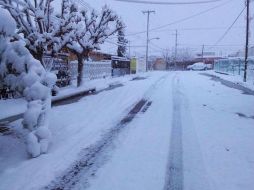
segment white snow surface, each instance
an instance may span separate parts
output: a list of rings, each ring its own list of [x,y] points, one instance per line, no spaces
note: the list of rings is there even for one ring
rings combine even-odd
[[[168,176],[169,160],[171,152],[171,139],[176,135],[172,129],[173,123],[176,122],[182,128],[182,141],[183,183],[184,189],[203,190],[252,190],[254,183],[254,155],[252,151],[254,143],[254,120],[250,118],[239,117],[238,112],[249,117],[254,116],[253,106],[254,102],[254,96],[242,94],[239,90],[229,88],[202,75],[197,72],[150,72],[146,80],[129,81],[130,76],[122,77],[125,79],[124,86],[110,91],[105,91],[94,96],[86,97],[75,103],[53,108],[51,114],[50,129],[54,137],[48,153],[31,160],[27,159],[22,138],[18,134],[12,135],[0,136],[0,190],[39,189],[61,174],[72,163],[79,158],[80,151],[99,140],[104,133],[118,123],[140,99],[145,98],[153,102],[145,113],[139,113],[127,127],[125,131],[118,136],[115,143],[115,148],[110,153],[110,157],[107,161],[90,180],[88,189],[95,190],[127,190],[131,189],[144,190],[164,189]],[[174,118],[174,105],[181,109],[180,118]],[[75,189],[83,189],[82,177]],[[19,121],[12,124],[18,128]]]
[[[0,110],[1,108],[0,115],[0,119],[2,119],[15,115],[19,114],[24,113],[27,107],[27,103],[25,99],[20,98],[18,99],[14,99],[0,100]]]
[[[52,97],[52,101],[57,100],[68,97],[68,96],[76,94],[82,92],[82,91],[92,89],[101,90],[108,87],[110,85],[119,84],[123,84],[135,77],[137,75],[127,75],[123,77],[119,77],[111,78],[111,77],[103,79],[89,80],[85,80],[83,85],[82,86],[78,88],[74,85],[69,86],[65,87],[59,89],[59,93],[55,96]],[[14,99],[0,100],[0,106],[1,110],[0,115],[0,119],[4,119],[5,118],[23,113],[24,113],[27,107],[27,102],[22,98],[17,98],[19,99]],[[142,75],[143,74],[139,75],[142,76]]]
[[[16,24],[14,20],[8,15],[9,13],[5,10],[1,8],[0,9],[0,20],[1,18],[0,27],[0,33],[5,35],[7,36],[11,36],[13,35],[16,28]],[[4,19],[4,23],[3,21]],[[9,24],[6,24],[7,23]]]
[[[254,90],[254,80],[247,80],[247,82],[243,82],[243,77],[238,75],[234,75],[228,74],[229,75],[223,74],[218,73],[213,70],[209,70],[211,71],[207,71],[207,73],[214,75],[226,80],[233,82],[237,84],[239,84],[247,88]]]
[[[203,190],[223,190],[227,189],[234,190],[251,190],[254,185],[253,179],[254,175],[254,155],[251,153],[254,142],[253,138],[254,134],[254,120],[240,117],[236,114],[237,112],[252,116],[254,115],[253,107],[254,103],[254,96],[242,95],[240,91],[229,88],[211,80],[207,77],[199,75],[197,72],[178,72],[175,77],[179,80],[179,84],[175,87],[172,83],[175,79],[169,76],[166,82],[157,87],[157,91],[150,97],[153,102],[152,106],[145,114],[141,114],[130,124],[130,128],[127,134],[123,134],[117,141],[117,150],[112,153],[112,157],[102,169],[92,178],[88,189],[93,190],[118,190],[163,189],[167,176],[167,160],[171,153],[169,143],[172,137],[176,135],[171,136],[172,130],[172,122],[174,119],[172,115],[172,104],[176,97],[181,99],[182,115],[181,119],[182,135],[183,185],[184,189]],[[82,179],[76,189],[83,189]],[[177,90],[176,94],[171,92]]]
[[[125,86],[111,91],[105,91],[95,96],[91,96],[81,99],[79,102],[68,105],[56,107],[51,110],[51,121],[49,127],[52,133],[52,145],[49,149],[49,153],[41,156],[37,158],[28,160],[27,156],[21,151],[15,149],[23,149],[22,139],[5,136],[0,136],[0,144],[4,146],[0,148],[0,152],[2,163],[0,170],[0,180],[1,182],[0,189],[26,189],[37,189],[47,184],[67,168],[68,168],[71,163],[77,159],[80,151],[98,140],[105,131],[109,129],[124,116],[125,116],[135,103],[143,97],[144,91],[150,87],[151,83],[155,82],[163,73],[159,73],[153,77],[149,77],[146,82],[142,81],[130,81],[133,76],[122,77],[122,80],[126,80]],[[11,154],[1,141],[7,141],[20,146],[10,148]],[[12,162],[13,152],[17,152],[19,161]],[[4,159],[9,164],[7,165],[4,164]],[[16,179],[14,184],[12,179]],[[116,82],[114,78],[112,82]]]

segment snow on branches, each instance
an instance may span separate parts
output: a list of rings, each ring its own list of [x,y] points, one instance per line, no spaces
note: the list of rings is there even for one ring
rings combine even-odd
[[[126,55],[126,53],[128,41],[125,37],[125,27],[123,23],[120,23],[121,27],[121,28],[122,29],[118,30],[117,35],[117,40],[118,38],[117,44],[118,42],[117,55],[120,57],[125,57]]]
[[[37,157],[42,153],[46,153],[51,139],[51,134],[48,128],[48,116],[51,105],[51,90],[50,90],[56,81],[56,76],[53,74],[46,71],[38,60],[34,59],[25,46],[24,41],[13,41],[12,39],[15,34],[16,24],[14,20],[2,9],[0,9],[0,85],[5,85],[23,94],[28,102],[27,111],[24,113],[23,126],[30,131],[27,137],[27,149],[29,154],[33,157]]]
[[[89,52],[95,49],[100,49],[100,44],[103,44],[107,38],[113,35],[124,27],[119,17],[110,9],[106,6],[102,7],[101,13],[98,13],[94,10],[81,9],[74,1],[68,0],[62,0],[61,12],[58,15],[53,9],[52,4],[53,0],[28,0],[24,1],[16,0],[0,0],[0,6],[6,9],[17,23],[18,29],[18,33],[23,35],[16,35],[16,39],[22,36],[30,53],[43,64],[43,60],[42,59],[44,54],[54,54],[60,52],[64,47],[76,54],[78,61],[78,86],[80,86],[82,81],[83,60],[88,58]]]
[[[55,19],[53,12],[54,11],[51,5],[53,0],[33,0],[35,1],[28,0],[24,1],[16,0],[0,0],[0,6],[7,10],[10,14],[17,24],[19,34],[22,34],[27,48],[34,57],[42,62],[42,58],[43,54],[49,51],[53,51],[52,46],[54,43],[55,27],[58,24],[54,24],[56,20]],[[21,38],[20,35],[16,35],[17,38]]]
[[[0,82],[19,92],[24,95],[28,102],[28,108],[24,115],[23,125],[30,131],[27,139],[28,147],[28,152],[34,157],[46,152],[51,138],[50,132],[48,129],[48,113],[51,106],[51,100],[50,90],[55,83],[56,79],[55,75],[45,71],[45,66],[43,60],[43,55],[48,54],[54,54],[59,52],[63,49],[68,49],[77,56],[78,62],[78,77],[77,82],[79,87],[82,83],[82,79],[84,59],[88,58],[90,52],[95,49],[100,49],[100,45],[104,43],[107,38],[122,30],[124,26],[117,14],[106,6],[102,7],[102,9],[99,13],[94,10],[81,9],[74,1],[68,0],[62,0],[61,11],[57,15],[52,6],[53,0],[0,0],[0,6],[7,11],[1,10],[1,12],[9,12],[8,16],[1,13],[0,23],[0,57],[1,65]],[[8,22],[1,22],[8,19]]]
[[[65,46],[77,56],[78,62],[78,86],[80,86],[82,82],[83,61],[88,58],[89,52],[95,49],[100,49],[100,45],[104,43],[107,38],[115,34],[119,30],[123,29],[123,25],[120,19],[115,12],[110,9],[106,6],[102,7],[101,13],[98,13],[94,10],[87,10],[81,9],[74,3],[68,0],[64,0],[62,7],[62,13],[61,17],[64,24],[66,30],[72,31],[71,35],[68,35],[68,39],[66,40],[65,32],[62,32],[63,36],[62,37],[66,42]]]

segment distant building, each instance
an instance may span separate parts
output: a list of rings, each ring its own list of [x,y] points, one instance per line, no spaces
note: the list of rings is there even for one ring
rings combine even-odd
[[[89,53],[89,60],[94,61],[100,61],[107,60],[111,60],[111,56],[114,56],[111,54],[109,54],[101,52],[95,51],[93,51]],[[68,52],[69,56],[68,59],[69,61],[73,61],[77,60],[77,58],[75,54],[70,51],[67,50],[63,52]]]
[[[98,61],[107,60],[111,60],[111,57],[114,55],[101,52],[93,51],[89,53],[89,58],[93,61]]]
[[[245,50],[240,50],[234,53],[229,55],[229,57],[244,57],[245,55]],[[248,56],[254,56],[254,46],[253,46],[249,48]]]
[[[194,59],[195,62],[202,62],[206,64],[210,64],[214,65],[215,61],[221,59],[222,57],[216,55],[215,52],[205,52],[202,54],[197,54],[195,58]]]
[[[161,58],[157,58],[154,63],[153,65],[153,69],[156,70],[166,70],[167,69],[167,65],[165,59]]]

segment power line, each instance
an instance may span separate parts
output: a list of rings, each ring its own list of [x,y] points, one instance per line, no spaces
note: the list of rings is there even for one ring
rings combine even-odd
[[[149,47],[154,51],[152,52],[162,52],[164,50],[160,50],[160,49],[153,46]],[[151,52],[151,51],[150,50],[150,52]]]
[[[106,40],[105,42],[111,44],[118,46],[118,45],[125,46],[126,46],[127,48],[128,44],[118,43]],[[128,47],[142,47],[142,48],[147,46],[145,45],[132,45]]]
[[[229,28],[227,27],[194,27],[192,28],[181,28],[177,30],[180,31],[204,31],[208,30],[206,31],[215,30],[223,30]],[[150,32],[166,32],[175,31],[175,29],[163,29],[165,30],[151,31],[150,29]],[[231,29],[242,29],[246,27],[244,26],[235,26],[235,27]],[[110,37],[109,39],[113,39],[117,38],[115,35],[114,37]],[[125,36],[124,34],[123,37]]]
[[[181,28],[177,30],[180,31],[204,31],[208,30],[206,31],[217,30],[223,30],[229,28],[227,27],[194,27],[192,28]],[[175,29],[166,29],[165,30],[153,31],[150,32],[166,32],[175,31]],[[231,29],[243,29],[246,27],[244,26],[236,26]],[[110,37],[107,39],[112,39],[119,38],[115,36],[114,37]],[[125,35],[122,36],[125,37]]]
[[[149,43],[156,48],[161,50],[165,50],[165,48],[161,48],[161,47],[157,45],[152,42]]]
[[[173,22],[163,25],[150,29],[150,31],[153,31],[163,28],[176,24],[183,22],[187,20],[189,20],[193,18],[201,15],[206,13],[223,6],[228,3],[232,1],[233,0],[228,0],[230,1],[227,1],[223,3],[218,5],[205,10],[201,11],[197,13],[181,19],[179,19]],[[141,34],[145,33],[147,31],[142,31],[138,32],[129,34],[126,34],[126,36],[129,36]]]
[[[210,46],[213,47],[240,47],[245,45],[243,44],[221,44],[217,45],[205,44],[205,46],[210,47]],[[183,43],[177,45],[184,46],[202,46],[202,44],[181,44]],[[250,45],[254,45],[254,44],[250,44]]]
[[[179,2],[174,2],[158,1],[160,2],[156,1],[152,1],[138,0],[140,1],[136,0],[114,0],[117,1],[128,3],[133,3],[146,4],[150,4],[165,5],[178,5],[199,4],[213,3],[218,2],[223,0],[213,0],[199,1],[195,1],[189,2],[185,1]]]
[[[226,27],[195,27],[191,28],[181,28],[177,30],[180,31],[195,31],[206,30],[210,30],[208,31],[213,30],[223,30],[228,28]],[[164,32],[175,31],[175,29],[164,29],[166,30],[161,30],[155,32]],[[245,27],[243,26],[237,26],[239,27],[234,27],[234,29],[242,29]],[[155,31],[150,31],[153,32]]]
[[[233,22],[224,33],[216,42],[214,45],[218,45],[226,36],[228,33],[232,28],[237,21],[240,17],[244,11],[246,7],[246,5],[238,15],[234,21]]]

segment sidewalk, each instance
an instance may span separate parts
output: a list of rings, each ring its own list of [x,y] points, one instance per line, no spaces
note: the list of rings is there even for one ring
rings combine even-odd
[[[6,108],[5,109],[5,111],[1,111],[0,118],[0,126],[17,120],[22,118],[23,116],[24,111],[25,113],[27,102],[22,98],[18,98],[20,99],[12,99],[12,101],[8,100],[4,100],[0,101],[0,107]],[[89,89],[85,89],[83,90],[77,89],[77,91],[70,92],[69,94],[61,95],[52,97],[52,106],[64,105],[65,104],[64,102],[74,99],[78,97],[81,98],[85,96],[89,95],[95,92],[96,90],[96,88],[91,88]],[[14,103],[12,102],[13,100],[14,102]],[[3,101],[8,101],[6,102]]]
[[[227,73],[219,72],[212,70],[210,71],[206,71],[206,73],[211,74],[220,78],[234,83],[242,86],[252,90],[254,91],[254,80],[250,79],[246,81],[248,82],[243,82],[243,76],[229,74]]]
[[[60,89],[59,93],[55,96],[52,97],[52,106],[58,106],[72,103],[77,102],[77,101],[85,96],[98,94],[99,93],[106,90],[111,90],[115,88],[123,86],[123,84],[127,81],[131,80],[137,76],[135,75],[129,75],[127,76],[114,78],[98,79],[84,82],[84,83],[85,84],[78,88],[74,86],[70,86],[66,87]],[[17,99],[0,100],[0,107],[2,108],[0,114],[0,124],[4,125],[7,123],[9,123],[22,118],[23,114],[24,113],[26,109],[27,103],[23,98],[19,98]]]
[[[211,78],[211,80],[218,82],[222,83],[221,84],[230,88],[236,89],[242,91],[243,94],[250,95],[254,96],[254,90],[251,89],[246,87],[241,84],[240,84],[237,82],[232,81],[223,79],[223,78],[217,75],[215,75],[208,73],[200,73],[201,75],[206,76]]]

